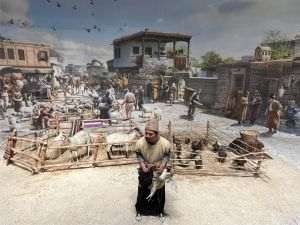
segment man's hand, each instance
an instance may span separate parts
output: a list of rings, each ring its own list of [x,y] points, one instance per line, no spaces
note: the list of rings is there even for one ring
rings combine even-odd
[[[149,172],[150,168],[149,168],[147,163],[145,162],[141,162],[141,168],[144,173],[145,173]]]
[[[159,162],[155,164],[155,168],[157,172],[162,173],[165,168],[165,164],[161,162]]]

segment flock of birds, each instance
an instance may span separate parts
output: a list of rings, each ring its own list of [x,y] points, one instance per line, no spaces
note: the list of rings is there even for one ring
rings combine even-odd
[[[14,25],[19,27],[20,28],[25,28],[34,27],[27,21],[23,21],[19,19],[10,18],[5,25]],[[90,33],[94,31],[99,32],[105,31],[104,30],[104,29],[97,25],[92,25],[92,26],[84,28],[83,29],[85,32]],[[61,8],[66,7],[62,4],[63,3],[56,0],[45,0],[47,4],[54,4],[56,8]],[[51,25],[49,29],[50,29],[50,31],[54,32],[58,31],[58,27],[54,25]],[[88,3],[91,7],[95,7],[97,5],[96,4],[95,0],[89,0],[89,3]],[[73,10],[79,10],[79,6],[77,4],[73,4],[71,8]],[[117,30],[120,32],[123,32],[125,27],[127,27],[127,24],[124,24],[123,27],[119,27]],[[96,16],[95,12],[91,12],[91,14],[90,15],[94,17]],[[121,0],[113,0],[113,2],[118,2]]]

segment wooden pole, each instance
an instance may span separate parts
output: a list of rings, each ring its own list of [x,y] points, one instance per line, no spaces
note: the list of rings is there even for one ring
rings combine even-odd
[[[188,47],[187,52],[188,50],[187,55],[187,66],[185,67],[190,68],[190,39],[188,42]]]
[[[206,132],[206,137],[208,141],[209,139],[209,135],[210,123],[208,119],[207,123]]]

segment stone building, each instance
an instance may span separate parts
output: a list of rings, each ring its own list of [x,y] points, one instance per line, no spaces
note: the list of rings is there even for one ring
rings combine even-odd
[[[288,100],[292,99],[296,100],[299,105],[300,103],[300,61],[289,59],[284,60],[274,60],[266,62],[254,62],[242,63],[240,62],[229,65],[221,65],[216,72],[218,77],[217,86],[215,108],[221,110],[226,109],[226,107],[230,97],[239,90],[244,92],[249,91],[251,95],[257,89],[261,94],[263,99],[263,103],[266,104],[268,97],[272,94],[276,94],[284,105],[286,105]]]
[[[255,61],[270,61],[271,59],[271,54],[272,52],[270,47],[266,46],[258,46],[255,50],[255,57],[254,55]]]
[[[105,81],[111,78],[110,74],[108,73],[106,68],[104,67],[103,63],[95,59],[93,60],[87,64],[87,71],[89,83],[90,85],[94,86],[98,84],[102,84]]]
[[[17,42],[7,39],[0,39],[0,74],[5,74],[10,72],[8,71],[18,71],[22,73],[26,77],[41,75],[51,75],[53,72],[50,62],[50,47],[46,45],[33,43],[27,43]]]
[[[186,34],[172,33],[156,32],[145,29],[145,30],[113,40],[114,52],[114,56],[113,60],[107,62],[109,70],[124,73],[139,73],[142,68],[146,70],[145,73],[150,73],[147,71],[154,69],[167,69],[168,67],[175,68],[178,70],[185,70],[189,68],[190,48],[190,44],[191,36]],[[186,52],[182,49],[177,49],[177,42],[186,43]],[[166,47],[168,43],[172,43],[172,51],[167,51]]]

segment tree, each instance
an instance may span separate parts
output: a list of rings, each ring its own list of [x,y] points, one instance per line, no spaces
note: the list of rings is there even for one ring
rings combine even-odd
[[[290,51],[291,49],[290,42],[288,39],[286,34],[279,30],[270,30],[266,32],[262,42],[263,47],[264,46],[270,46],[272,51],[271,58],[275,60],[278,59],[284,59],[289,57],[291,52]]]
[[[230,57],[228,57],[224,59],[223,62],[225,64],[231,64],[235,63],[235,62],[234,58]]]
[[[208,51],[205,55],[200,58],[202,58],[201,69],[206,71],[209,70],[215,70],[218,65],[222,63],[222,59],[221,56],[213,51]]]
[[[193,57],[191,57],[190,61],[191,59],[191,63],[192,67],[201,68],[201,66],[200,59]]]

